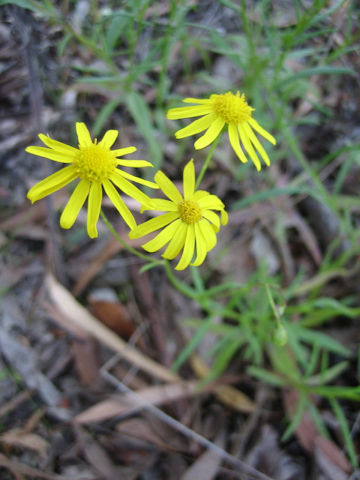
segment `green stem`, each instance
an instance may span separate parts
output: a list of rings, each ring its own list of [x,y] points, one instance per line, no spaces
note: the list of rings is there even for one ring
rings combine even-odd
[[[126,243],[126,242],[116,231],[113,226],[108,219],[102,209],[100,214],[102,219],[106,225],[109,230],[117,240],[126,250],[140,258],[152,263],[158,263],[158,265],[163,265],[163,261],[157,260],[147,255],[140,252]]]
[[[166,274],[171,284],[180,292],[186,296],[191,298],[193,299],[197,299],[197,296],[192,289],[177,279],[174,274],[170,266],[169,262],[166,260],[161,264],[164,266]]]
[[[265,284],[265,287],[268,299],[275,318],[278,326],[279,328],[281,325],[281,321],[279,313],[277,309],[271,292],[268,284]]]
[[[218,143],[220,138],[220,133],[213,143],[207,156],[200,172],[197,178],[195,186],[195,190],[197,190],[200,184],[207,169],[211,159],[214,151]]]

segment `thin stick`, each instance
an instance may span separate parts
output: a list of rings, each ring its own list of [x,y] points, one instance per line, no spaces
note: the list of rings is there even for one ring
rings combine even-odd
[[[134,403],[139,403],[144,408],[166,423],[167,424],[187,437],[198,442],[202,446],[212,451],[228,462],[234,467],[241,470],[251,478],[259,480],[274,480],[251,466],[233,456],[217,445],[208,440],[208,439],[189,428],[165,413],[161,410],[147,402],[136,393],[125,385],[110,373],[108,370],[109,365],[113,365],[113,359],[111,359],[101,368],[100,372],[105,378],[122,392],[126,393],[134,399]]]

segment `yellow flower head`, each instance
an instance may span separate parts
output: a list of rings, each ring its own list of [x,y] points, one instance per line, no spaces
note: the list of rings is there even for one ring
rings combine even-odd
[[[78,177],[79,181],[61,215],[60,224],[62,228],[67,229],[72,227],[84,202],[88,198],[87,230],[89,236],[94,239],[98,234],[96,226],[101,208],[103,189],[130,228],[136,227],[136,223],[132,214],[120,196],[114,185],[126,194],[143,204],[149,201],[149,197],[127,180],[130,180],[154,188],[159,188],[156,184],[130,174],[117,168],[118,166],[129,167],[142,167],[153,166],[150,162],[143,160],[132,160],[118,159],[118,157],[135,152],[136,148],[132,146],[114,150],[110,150],[118,135],[118,130],[108,130],[100,142],[92,141],[88,129],[84,123],[76,122],[76,128],[79,144],[78,149],[39,133],[39,138],[47,147],[30,146],[26,148],[26,152],[68,165],[41,181],[30,189],[27,195],[32,203],[60,189]]]
[[[179,119],[197,117],[201,117],[175,133],[176,138],[184,138],[207,130],[194,144],[195,149],[201,149],[206,147],[214,141],[220,134],[225,124],[228,126],[228,132],[230,143],[236,154],[243,163],[247,163],[247,159],[240,144],[240,142],[255,165],[257,171],[261,170],[261,163],[255,149],[260,155],[268,166],[270,165],[270,159],[256,136],[254,130],[259,134],[275,145],[276,141],[274,137],[260,126],[256,120],[252,117],[253,108],[249,106],[245,99],[245,95],[238,91],[235,96],[231,91],[224,94],[212,94],[209,99],[186,98],[182,101],[185,103],[191,103],[196,104],[191,106],[170,109],[167,114],[167,118],[174,120]]]
[[[183,270],[189,265],[198,266],[202,264],[208,252],[215,246],[217,241],[216,234],[220,228],[220,220],[218,216],[213,210],[220,211],[222,225],[227,224],[228,218],[222,201],[216,196],[201,190],[195,191],[195,172],[193,159],[184,167],[183,178],[183,197],[172,181],[162,172],[158,171],[154,178],[157,184],[169,200],[165,199],[152,199],[145,209],[157,210],[165,213],[139,225],[128,234],[131,239],[139,238],[160,229],[166,227],[152,239],[141,246],[148,252],[155,252],[168,244],[162,256],[167,259],[174,259],[183,248],[182,255],[176,267],[177,270]],[[196,248],[196,258],[192,261]]]

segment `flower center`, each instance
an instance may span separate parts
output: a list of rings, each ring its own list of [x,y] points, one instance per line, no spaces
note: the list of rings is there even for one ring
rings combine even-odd
[[[215,94],[210,97],[213,99],[213,107],[216,113],[226,122],[232,124],[237,124],[248,121],[251,117],[251,113],[254,109],[248,105],[245,99],[245,95],[243,93],[241,96],[239,90],[235,96],[232,92],[228,92],[224,94],[217,95]]]
[[[107,179],[108,179],[115,169],[117,164],[115,157],[110,150],[94,143],[92,146],[80,148],[73,162],[77,174],[81,179],[85,179],[91,182],[102,182]]]
[[[189,225],[191,225],[195,223],[201,219],[202,218],[201,211],[201,210],[197,203],[191,200],[184,200],[178,204],[178,210],[181,220],[185,223]]]

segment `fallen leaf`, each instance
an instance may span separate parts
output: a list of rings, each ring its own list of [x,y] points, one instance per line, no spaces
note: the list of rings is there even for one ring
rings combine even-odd
[[[49,273],[46,278],[46,284],[49,295],[54,305],[68,321],[85,331],[115,351],[119,353],[131,363],[150,374],[164,381],[177,382],[181,382],[181,378],[172,373],[167,369],[128,344],[100,322],[92,315],[72,296],[70,292],[66,289]]]
[[[81,382],[85,386],[90,387],[94,386],[95,382],[99,377],[99,371],[100,363],[96,341],[91,337],[89,335],[87,339],[75,340],[72,343],[72,351],[74,358],[75,366]]]
[[[44,460],[47,456],[47,451],[49,447],[49,443],[38,435],[34,433],[28,433],[19,428],[15,428],[6,432],[0,436],[0,442],[9,446],[14,447],[31,450],[37,452]]]
[[[178,436],[176,431],[172,429],[170,430],[166,423],[157,421],[153,418],[151,422],[146,418],[142,417],[119,421],[115,427],[118,432],[123,434],[127,437],[130,437],[156,446],[163,451],[173,450],[180,451],[185,451],[188,445],[183,436]]]
[[[216,386],[214,391],[216,396],[225,404],[236,410],[243,412],[249,413],[253,412],[256,408],[255,404],[249,397],[239,390],[231,386],[227,385]],[[199,378],[204,378],[209,373],[209,369],[206,365],[204,361],[197,355],[192,355],[191,360],[191,364],[194,371]]]
[[[108,455],[98,442],[95,441],[89,434],[79,427],[78,426],[75,430],[78,443],[87,460],[100,475],[103,480],[114,480],[121,477],[121,469],[115,465],[113,463]]]
[[[141,390],[122,394],[99,403],[86,410],[75,417],[74,421],[81,424],[85,423],[98,422],[120,415],[129,415],[149,406],[158,405],[175,401],[179,399],[204,393],[204,390],[198,389],[198,382],[193,381],[180,384],[169,384],[145,388]]]
[[[119,334],[123,338],[127,340],[135,333],[135,327],[131,322],[126,308],[118,301],[111,301],[104,299],[96,298],[90,295],[88,300],[92,313],[108,327],[113,331]]]
[[[340,449],[333,441],[322,436],[318,430],[309,412],[305,411],[303,416],[296,429],[295,434],[302,447],[309,452],[314,452],[315,449],[319,450],[329,464],[329,469],[332,465],[346,473],[351,472],[351,465],[344,454]],[[293,418],[296,412],[299,396],[296,390],[293,389],[288,391],[283,391],[283,398],[285,409],[290,418]]]
[[[222,462],[222,455],[213,450],[208,449],[193,463],[181,477],[180,480],[213,480],[216,476],[218,472],[218,469]],[[214,444],[220,447],[220,448],[224,448],[225,444],[225,437],[224,430],[221,430],[218,434],[214,442]]]

